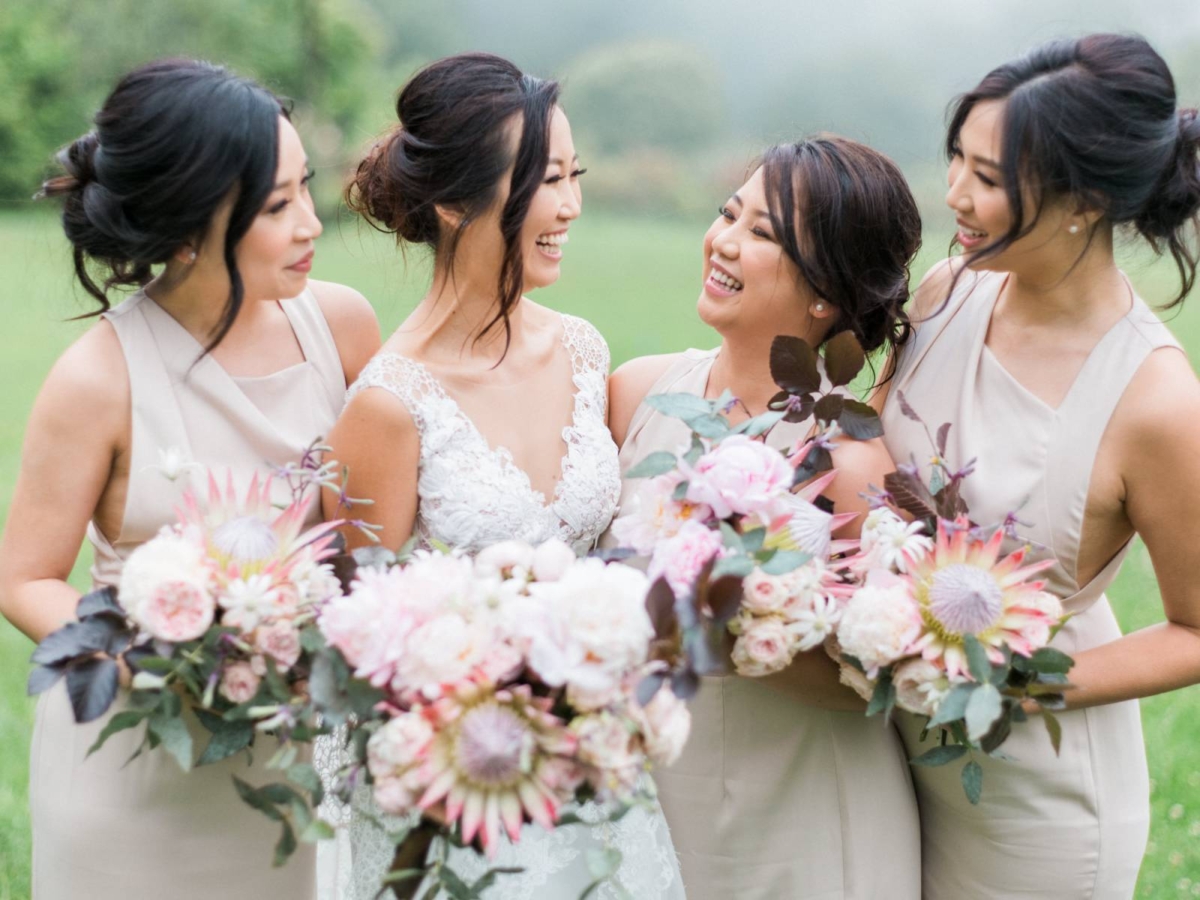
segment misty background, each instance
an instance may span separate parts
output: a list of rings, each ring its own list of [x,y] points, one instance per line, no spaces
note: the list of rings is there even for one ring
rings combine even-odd
[[[112,0],[103,4],[58,0],[5,0],[0,21],[0,204],[23,207],[46,173],[52,152],[82,132],[118,75],[141,62],[162,56],[189,55],[229,64],[295,101],[297,124],[320,173],[318,197],[325,214],[335,211],[343,178],[371,140],[394,122],[395,91],[422,63],[463,50],[482,49],[506,56],[531,73],[564,81],[563,98],[587,175],[587,204],[640,216],[705,217],[741,180],[754,157],[769,144],[828,130],[867,142],[894,157],[908,176],[928,218],[940,218],[944,165],[940,150],[947,104],[990,69],[1043,40],[1101,30],[1141,33],[1164,55],[1176,76],[1182,105],[1200,104],[1200,4],[1193,0],[1007,0],[969,4],[936,0],[759,1],[740,8],[715,0],[615,0],[561,3],[521,0]]]

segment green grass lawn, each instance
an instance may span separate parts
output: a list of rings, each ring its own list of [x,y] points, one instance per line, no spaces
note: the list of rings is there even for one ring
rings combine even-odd
[[[608,339],[615,364],[636,355],[717,344],[717,337],[694,317],[702,254],[699,240],[708,222],[658,221],[589,213],[573,227],[561,284],[535,295],[537,301],[590,319]],[[0,394],[0,517],[6,513],[18,464],[22,431],[38,387],[59,352],[88,325],[64,320],[90,308],[81,291],[72,285],[70,259],[53,217],[25,213],[0,215],[0,309],[3,313],[0,346],[5,388]],[[1200,896],[1200,691],[1194,688],[1142,703],[1152,779],[1153,829],[1139,887],[1139,897]],[[0,622],[0,900],[29,897],[29,840],[26,786],[34,704],[23,695],[30,643],[7,624]],[[373,302],[385,333],[396,326],[420,295],[428,278],[427,264],[415,253],[406,267],[389,240],[351,222],[330,224],[320,242],[313,276],[351,284]],[[1126,631],[1161,620],[1162,612],[1145,549],[1136,547],[1109,596]],[[1125,266],[1144,296],[1153,303],[1170,295],[1169,270],[1133,254]],[[1191,306],[1171,319],[1171,326],[1195,359],[1200,358],[1200,310],[1194,297]],[[919,274],[945,251],[945,239],[930,239],[915,272]],[[81,561],[72,580],[81,587],[84,569]]]

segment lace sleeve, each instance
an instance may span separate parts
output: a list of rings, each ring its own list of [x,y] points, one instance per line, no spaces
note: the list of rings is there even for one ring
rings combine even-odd
[[[382,352],[375,355],[362,370],[358,378],[348,390],[346,396],[347,403],[360,392],[369,388],[382,388],[398,398],[406,407],[421,431],[425,425],[424,400],[431,397],[439,397],[443,395],[442,389],[430,372],[418,362],[396,353]]]
[[[607,379],[610,367],[610,353],[606,341],[595,327],[589,322],[581,318],[563,314],[564,341],[571,354],[574,373],[577,375],[587,371],[598,371]]]

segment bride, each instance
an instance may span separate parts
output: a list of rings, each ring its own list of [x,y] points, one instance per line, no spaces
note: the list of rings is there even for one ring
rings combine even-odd
[[[558,84],[525,75],[508,61],[486,54],[463,54],[436,62],[416,74],[398,95],[398,124],[361,163],[347,196],[352,207],[380,229],[395,234],[401,246],[426,245],[434,254],[434,279],[426,296],[363,371],[330,438],[334,457],[350,467],[350,495],[374,498],[366,516],[381,528],[382,545],[396,550],[414,534],[425,546],[435,541],[472,552],[509,537],[536,543],[555,536],[579,548],[591,547],[613,517],[621,487],[617,452],[606,425],[607,344],[588,322],[532,303],[521,292],[556,282],[570,224],[581,213],[580,170],[567,118],[557,103]],[[587,851],[609,847],[622,851],[619,885],[639,900],[684,897],[677,864],[661,811],[635,810],[616,823],[604,823],[600,809],[589,803],[580,813],[585,822],[549,831],[526,825],[518,844],[504,846],[493,865],[522,867],[522,874],[501,876],[488,898],[577,898],[591,881]],[[360,815],[351,823],[352,870],[323,880],[339,882],[337,895],[373,897],[393,850],[383,833]],[[451,865],[470,882],[489,866],[469,851],[451,855]],[[618,888],[608,883],[591,897],[621,896]]]

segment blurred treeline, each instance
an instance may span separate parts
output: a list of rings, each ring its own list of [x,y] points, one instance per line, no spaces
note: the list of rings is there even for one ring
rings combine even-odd
[[[0,205],[25,205],[49,170],[53,151],[87,129],[94,111],[120,74],[146,59],[183,55],[225,63],[293,100],[295,118],[320,177],[318,197],[325,213],[334,210],[345,175],[372,139],[393,123],[395,91],[420,64],[465,49],[485,49],[507,56],[530,72],[564,80],[563,98],[588,175],[588,203],[663,216],[709,210],[767,144],[831,129],[868,142],[897,158],[924,204],[937,203],[942,189],[941,132],[947,103],[992,67],[1042,39],[1104,29],[1141,32],[1153,41],[1174,68],[1183,102],[1200,103],[1200,4],[1193,0],[1160,0],[1143,6],[1120,0],[1010,0],[969,8],[939,0],[760,1],[738,11],[722,0],[581,0],[553,5],[539,0],[35,0],[0,0]]]

